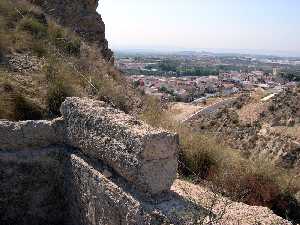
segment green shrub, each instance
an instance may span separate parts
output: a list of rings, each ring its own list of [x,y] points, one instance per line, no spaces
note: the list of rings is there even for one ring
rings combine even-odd
[[[43,118],[43,114],[42,109],[32,102],[24,97],[20,94],[16,94],[13,99],[15,106],[15,113],[14,111],[16,121],[25,120],[39,120]]]
[[[127,113],[131,110],[130,100],[128,96],[124,95],[125,91],[124,89],[113,80],[109,78],[102,78],[101,80],[93,81],[93,84],[96,88],[97,89],[95,94],[99,97],[100,100],[107,102],[111,104],[115,107]]]
[[[7,51],[7,48],[5,44],[6,43],[6,39],[4,39],[4,36],[3,38],[1,31],[0,34],[0,64],[2,61],[4,56]]]
[[[149,124],[155,127],[162,127],[168,129],[169,129],[169,121],[168,119],[163,113],[162,107],[160,102],[159,99],[151,96],[145,96],[143,100],[144,100],[144,106],[142,111],[140,115],[140,118]]]
[[[38,120],[43,118],[43,111],[39,106],[23,96],[23,95],[14,91],[12,86],[7,86],[6,88],[10,90],[4,90],[4,93],[1,94],[0,99],[0,119],[6,119],[14,121],[29,120]]]
[[[1,59],[9,50],[9,49],[12,45],[11,38],[6,29],[6,24],[0,16],[0,61],[1,63]]]
[[[260,163],[248,161],[241,167],[237,167],[236,169],[224,171],[216,177],[214,179],[214,185],[221,187],[227,196],[236,201],[240,201],[250,205],[267,207],[273,210],[277,215],[295,222],[297,225],[300,221],[300,206],[293,195],[299,190],[299,185],[290,181],[292,176],[289,172],[285,172],[275,167],[269,166],[267,170],[266,167],[262,167]],[[268,162],[262,162],[268,165]]]
[[[13,101],[12,101],[10,96],[4,93],[1,93],[0,98],[0,119],[15,120],[14,111],[14,106]]]
[[[190,134],[188,131],[181,128],[180,130],[178,129],[180,137],[180,158],[179,158],[181,166],[179,168],[182,175],[195,177],[193,179],[205,179],[212,176],[216,173],[219,166],[218,164],[219,162],[217,150],[221,147],[213,139],[203,135],[197,134]]]
[[[78,38],[74,38],[74,37],[70,39],[65,41],[64,50],[65,53],[69,55],[78,56],[80,55],[81,40]]]
[[[10,15],[14,10],[12,3],[7,0],[1,0],[0,3],[0,14],[6,17]]]
[[[290,193],[288,191],[287,193],[283,193],[278,196],[272,201],[271,210],[278,215],[289,220],[294,224],[300,224],[300,205],[299,201]]]
[[[50,21],[48,27],[49,38],[52,43],[57,46],[63,45],[62,44],[63,40],[65,35],[64,36],[64,31],[61,27],[57,25],[53,22]]]
[[[40,21],[35,18],[26,16],[19,22],[18,29],[29,32],[37,39],[45,38],[47,35],[47,27],[46,25],[41,23]]]
[[[81,42],[80,38],[79,38],[75,36],[70,32],[68,32],[59,26],[52,22],[50,22],[49,25],[48,30],[50,41],[59,49],[65,54],[72,56],[79,56],[80,54]]]
[[[11,79],[5,71],[0,71],[0,119],[6,119],[15,121],[24,120],[35,120],[43,118],[43,111],[41,107],[40,107],[31,100],[24,95],[16,86],[11,83]]]
[[[11,33],[12,44],[13,50],[14,48],[17,52],[21,52],[30,50],[34,41],[32,38],[32,35],[27,32],[23,31],[16,31]]]
[[[64,81],[60,80],[56,80],[56,81],[51,82],[48,87],[47,96],[47,103],[48,111],[51,117],[56,117],[61,115],[60,112],[60,107],[64,100],[68,97],[72,96],[72,88],[67,86]]]
[[[51,57],[49,58],[48,59],[48,65],[47,63],[44,67],[44,72],[46,76],[46,80],[48,83],[55,82],[55,80],[56,80],[59,73],[59,66],[60,68],[59,64],[55,58]]]

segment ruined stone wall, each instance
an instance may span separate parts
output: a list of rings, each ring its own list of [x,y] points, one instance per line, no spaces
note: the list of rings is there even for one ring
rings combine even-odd
[[[61,109],[66,125],[66,133],[69,141],[72,146],[80,148],[83,152],[91,157],[99,159],[110,166],[123,177],[144,192],[151,194],[158,194],[164,191],[168,191],[176,177],[177,165],[178,136],[163,130],[155,129],[129,116],[118,110],[103,105],[104,103],[88,99],[72,98],[68,98],[63,104]]]
[[[62,106],[63,117],[52,121],[24,121],[20,122],[0,121],[0,224],[33,225],[43,224],[48,225],[64,224],[81,225],[149,224],[152,217],[148,215],[152,207],[150,203],[146,208],[144,201],[154,195],[169,191],[172,184],[176,177],[178,140],[177,135],[153,128],[122,112],[109,107],[102,102],[94,101],[90,99],[68,98]]]
[[[47,149],[16,151],[0,151],[0,225],[59,225],[64,224],[65,214],[65,206],[63,184],[64,180],[62,162],[58,154],[63,149],[57,148],[45,148]]]
[[[73,154],[72,154],[66,168],[66,189],[69,205],[69,224],[76,225],[88,225],[99,224],[112,225],[135,224],[137,225],[142,224],[142,209],[139,202],[127,193],[115,183],[108,178],[104,176],[102,168],[96,168],[83,157]]]
[[[0,150],[23,150],[27,148],[33,149],[34,148],[40,148],[55,144],[62,144],[66,141],[65,136],[64,127],[64,123],[61,118],[50,121],[25,121],[17,122],[5,121],[0,121]]]

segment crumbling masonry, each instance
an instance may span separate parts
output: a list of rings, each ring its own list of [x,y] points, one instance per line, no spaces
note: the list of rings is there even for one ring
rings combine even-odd
[[[0,219],[3,225],[21,225],[57,224],[88,225],[101,224],[105,225],[130,224],[151,224],[153,219],[157,221],[157,216],[151,216],[162,199],[161,196],[166,196],[176,176],[178,140],[177,135],[161,130],[155,129],[132,117],[105,105],[105,103],[88,99],[68,98],[62,105],[61,110],[63,117],[52,121],[32,121],[18,122],[0,121]]]

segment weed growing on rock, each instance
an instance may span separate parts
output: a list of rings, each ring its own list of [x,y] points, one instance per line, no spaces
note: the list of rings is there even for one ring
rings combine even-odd
[[[69,88],[65,83],[65,82],[61,80],[57,80],[57,81],[51,83],[48,88],[47,101],[47,105],[50,115],[55,117],[56,116],[60,116],[60,107],[62,103],[66,98],[67,97],[72,96],[72,94]]]
[[[20,90],[18,90],[11,84],[7,78],[5,78],[5,74],[0,73],[1,77],[0,78],[0,119],[8,119],[16,121],[23,120],[38,120],[43,118],[43,111],[41,107],[40,107],[31,100],[27,98],[22,94]]]

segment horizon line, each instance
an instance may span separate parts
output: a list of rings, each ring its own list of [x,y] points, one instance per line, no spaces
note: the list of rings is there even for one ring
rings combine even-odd
[[[155,52],[166,53],[183,52],[188,51],[200,53],[202,52],[206,52],[216,54],[230,54],[251,55],[272,56],[282,57],[289,58],[287,57],[295,58],[299,58],[300,56],[300,52],[286,51],[269,50],[257,49],[237,49],[215,48],[193,48],[171,47],[161,47],[139,46],[120,46],[118,47],[112,47],[113,52],[114,51],[136,51]]]

